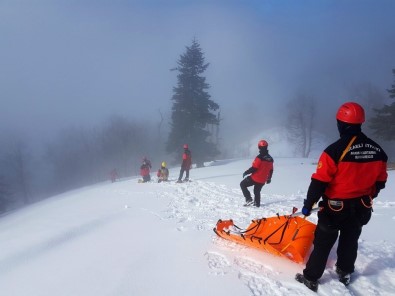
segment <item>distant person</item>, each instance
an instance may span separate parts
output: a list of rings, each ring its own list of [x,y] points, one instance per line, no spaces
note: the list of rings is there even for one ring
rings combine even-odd
[[[169,170],[168,170],[166,162],[162,162],[160,167],[157,172],[158,182],[159,183],[164,181],[168,181],[169,174]]]
[[[387,156],[383,149],[375,142],[362,133],[361,127],[365,119],[364,109],[359,104],[352,102],[344,103],[338,110],[336,117],[340,139],[327,147],[320,156],[316,171],[312,176],[302,212],[305,216],[309,216],[313,206],[322,198],[318,206],[322,208],[318,213],[318,223],[315,231],[314,248],[307,262],[303,274],[297,273],[296,280],[305,284],[310,290],[318,291],[318,281],[324,272],[329,254],[338,237],[336,271],[339,281],[347,286],[351,280],[351,275],[354,271],[358,248],[358,240],[362,231],[362,227],[368,223],[371,217],[373,200],[385,186],[387,178]]]
[[[266,184],[270,184],[273,172],[273,158],[269,155],[268,150],[268,143],[264,140],[260,140],[258,144],[259,154],[254,160],[251,167],[243,173],[243,179],[240,184],[241,189],[246,200],[245,206],[251,206],[260,207],[261,193],[262,187]],[[254,185],[254,200],[252,199],[250,191],[247,188]]]
[[[113,183],[116,182],[117,178],[119,177],[116,169],[113,169],[110,173],[111,182]]]
[[[142,177],[142,183],[147,182],[151,180],[150,171],[150,170],[152,167],[150,160],[148,160],[145,156],[143,159],[143,162],[140,168],[140,174]]]
[[[192,164],[192,159],[188,144],[184,144],[183,149],[184,147],[184,151],[182,157],[182,162],[179,177],[177,182],[180,183],[182,182],[182,178],[184,173],[184,171],[186,175],[184,181],[189,181],[189,172],[191,168]]]
[[[143,158],[143,163],[144,163],[148,166],[149,166],[150,169],[152,169],[152,165],[150,160],[145,156]]]

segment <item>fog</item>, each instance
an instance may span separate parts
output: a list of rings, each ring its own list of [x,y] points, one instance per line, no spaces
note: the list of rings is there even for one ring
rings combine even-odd
[[[347,100],[356,100],[369,107],[380,106],[389,99],[386,90],[394,83],[391,71],[395,66],[394,56],[395,48],[395,1],[351,0],[294,1],[290,0],[222,1],[110,1],[2,0],[0,4],[0,34],[1,38],[0,73],[0,133],[22,135],[30,143],[39,144],[51,142],[61,130],[69,128],[93,128],[101,125],[114,115],[137,121],[142,120],[155,126],[163,113],[165,130],[169,123],[172,91],[177,82],[176,73],[169,70],[175,67],[179,57],[194,38],[198,41],[210,66],[205,74],[213,100],[220,105],[222,119],[220,130],[221,144],[223,149],[251,139],[269,128],[283,125],[286,119],[287,102],[301,96],[313,97],[316,103],[314,128],[318,131],[335,134],[334,115],[339,104]]]

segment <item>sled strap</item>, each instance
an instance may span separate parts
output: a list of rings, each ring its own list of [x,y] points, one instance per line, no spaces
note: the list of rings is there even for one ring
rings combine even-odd
[[[240,230],[243,229],[234,224],[233,226],[238,229]]]
[[[281,242],[284,236],[285,231],[289,223],[289,217],[285,223],[284,223],[279,227],[275,230],[268,236],[264,239],[264,244],[266,244],[267,240],[280,230],[282,228],[284,228],[279,242],[275,244],[277,244],[281,243]]]
[[[305,223],[306,219],[307,216],[304,216],[303,219],[303,223],[301,223],[301,225],[297,227],[297,228],[294,233],[291,240],[281,251],[282,252],[284,252],[293,242],[298,234],[298,233],[300,229],[301,228],[302,228]]]
[[[255,229],[255,231],[252,235],[256,233],[262,221],[263,220],[258,220],[256,224],[252,227],[243,231],[236,232],[239,234],[246,234],[251,231]],[[240,229],[242,228],[235,226],[237,225],[232,225],[234,226],[238,229],[242,230]],[[250,235],[249,233],[248,235]]]
[[[356,140],[357,136],[353,136],[352,138],[343,152],[338,162],[341,162],[350,148],[354,141]]]
[[[241,233],[246,233],[251,231],[255,229],[254,233],[250,235],[252,235],[253,236],[258,230],[261,224],[262,220],[258,220],[256,225],[248,229],[247,229]]]

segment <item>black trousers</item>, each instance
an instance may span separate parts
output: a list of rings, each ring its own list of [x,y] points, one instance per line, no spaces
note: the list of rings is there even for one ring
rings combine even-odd
[[[348,274],[354,272],[358,248],[358,240],[362,231],[362,226],[369,222],[371,215],[371,209],[362,206],[359,199],[352,204],[338,212],[335,212],[325,206],[318,214],[318,223],[315,232],[315,237],[313,242],[314,248],[307,262],[303,273],[306,279],[316,281],[323,275],[329,254],[337,239],[339,238],[337,250],[337,259],[336,266]]]
[[[185,171],[186,175],[185,178],[188,179],[189,179],[189,169],[184,169],[186,168],[181,167],[179,176],[178,180],[181,180]]]
[[[250,176],[248,176],[241,181],[240,186],[241,189],[246,200],[246,202],[252,201],[251,194],[249,190],[248,191],[248,187],[253,186],[254,186],[254,202],[255,206],[259,207],[260,206],[261,194],[260,195],[261,190],[264,185],[260,183],[254,182]]]
[[[147,182],[151,180],[151,179],[150,175],[145,175],[147,176],[143,176],[143,182]]]

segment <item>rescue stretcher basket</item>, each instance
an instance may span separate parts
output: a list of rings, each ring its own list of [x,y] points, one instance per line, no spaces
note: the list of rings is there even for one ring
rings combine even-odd
[[[312,245],[314,237],[314,232],[317,225],[307,220],[305,216],[302,219],[300,212],[296,213],[297,208],[294,208],[293,214],[273,217],[252,220],[251,224],[246,229],[242,229],[235,225],[233,220],[218,220],[216,226],[213,230],[219,236],[225,239],[251,247],[269,252],[269,253],[287,258],[297,263],[302,263],[309,251]],[[318,208],[311,211],[314,212],[318,211]]]

